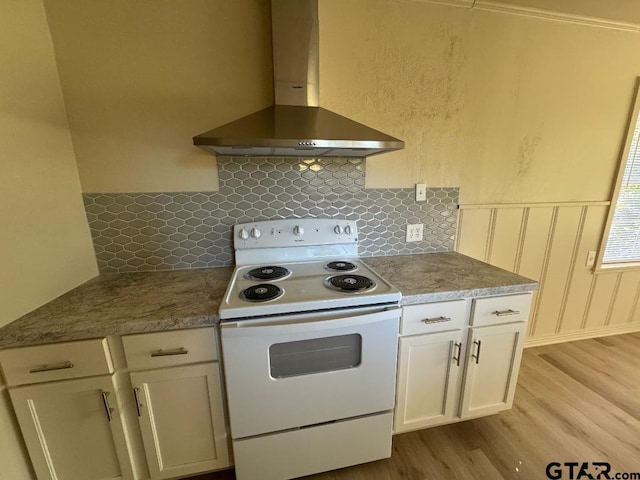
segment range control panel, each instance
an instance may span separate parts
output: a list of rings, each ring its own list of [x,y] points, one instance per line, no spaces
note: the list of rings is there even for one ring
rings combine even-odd
[[[286,247],[308,245],[358,244],[358,232],[356,222],[351,220],[336,219],[300,218],[298,219],[281,219],[239,224],[234,225],[234,245],[236,249]]]

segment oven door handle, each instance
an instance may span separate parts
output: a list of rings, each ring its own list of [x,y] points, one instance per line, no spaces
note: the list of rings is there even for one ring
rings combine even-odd
[[[255,324],[257,323],[230,322],[221,324],[225,336],[241,337],[251,335],[268,336],[302,332],[307,333],[339,328],[347,328],[360,325],[380,322],[392,319],[399,320],[400,314],[400,307],[389,307],[385,311],[355,315],[347,315],[326,320],[310,319],[306,320],[289,322],[281,320],[272,324],[264,323]]]

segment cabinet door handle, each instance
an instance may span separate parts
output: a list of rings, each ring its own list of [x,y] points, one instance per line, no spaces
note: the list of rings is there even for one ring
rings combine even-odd
[[[140,417],[141,415],[141,411],[142,405],[140,404],[139,397],[140,388],[136,387],[135,386],[133,390],[134,394],[134,397],[136,406],[137,416]]]
[[[460,342],[456,342],[455,341],[454,346],[457,350],[457,352],[455,356],[454,354],[453,360],[457,361],[456,362],[456,366],[458,367],[460,366],[461,352],[462,345]]]
[[[37,373],[50,371],[66,369],[73,368],[74,364],[70,361],[62,361],[64,362],[59,362],[51,364],[43,364],[40,366],[29,370],[29,373]]]
[[[447,322],[453,320],[449,317],[439,316],[440,317],[426,318],[422,320],[421,321],[421,322],[427,324],[436,323]]]
[[[110,407],[109,400],[108,398],[111,392],[107,392],[103,391],[101,393],[108,421],[111,422],[112,420],[112,415],[114,411],[114,409]]]
[[[492,312],[492,314],[498,316],[498,317],[503,316],[516,315],[521,313],[520,311],[509,309],[505,310],[503,310],[499,311],[499,310]]]
[[[476,344],[477,346],[477,350],[475,355],[473,354],[472,353],[472,358],[475,358],[475,363],[478,364],[479,362],[481,350],[481,340],[476,340],[473,342],[475,346]]]
[[[188,350],[184,347],[180,347],[178,348],[166,350],[160,349],[151,352],[151,357],[171,356],[176,355],[181,355],[188,354]]]

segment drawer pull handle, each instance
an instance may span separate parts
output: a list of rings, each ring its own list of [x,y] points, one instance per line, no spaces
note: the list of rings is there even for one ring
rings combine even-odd
[[[508,309],[509,310],[495,311],[491,313],[499,317],[502,316],[517,315],[521,313],[521,312],[516,310]]]
[[[107,417],[107,419],[110,423],[112,420],[112,415],[114,411],[114,409],[110,407],[109,400],[108,398],[111,392],[107,392],[103,391],[101,393]]]
[[[462,344],[459,342],[455,342],[455,344],[454,345],[457,350],[457,352],[455,356],[454,354],[453,360],[457,361],[456,362],[456,366],[458,367],[460,366],[461,352]]]
[[[475,363],[477,364],[479,363],[481,348],[481,340],[476,340],[473,342],[475,346],[476,344],[477,346],[477,351],[475,355],[473,353],[470,357],[475,358]]]
[[[430,324],[435,323],[448,322],[452,320],[450,317],[438,316],[440,317],[427,318],[423,319],[421,323]]]
[[[183,355],[188,354],[188,350],[184,347],[180,347],[180,348],[165,350],[161,349],[157,350],[151,352],[151,357],[173,356],[174,355]]]
[[[50,371],[66,369],[73,368],[74,364],[70,361],[61,362],[50,364],[43,364],[40,366],[29,370],[29,373],[38,373]]]
[[[134,393],[134,397],[136,406],[137,416],[141,418],[141,411],[142,405],[140,404],[139,397],[140,388],[136,387],[133,389]]]

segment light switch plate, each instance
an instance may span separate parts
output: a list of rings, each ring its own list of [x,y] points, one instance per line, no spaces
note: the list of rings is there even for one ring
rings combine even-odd
[[[426,201],[426,184],[422,183],[420,183],[415,185],[415,196],[416,201]]]
[[[415,242],[423,240],[423,236],[424,224],[408,224],[406,230],[406,242]]]
[[[591,267],[595,265],[596,257],[596,251],[588,251],[587,260],[586,258],[585,266],[587,267]]]

